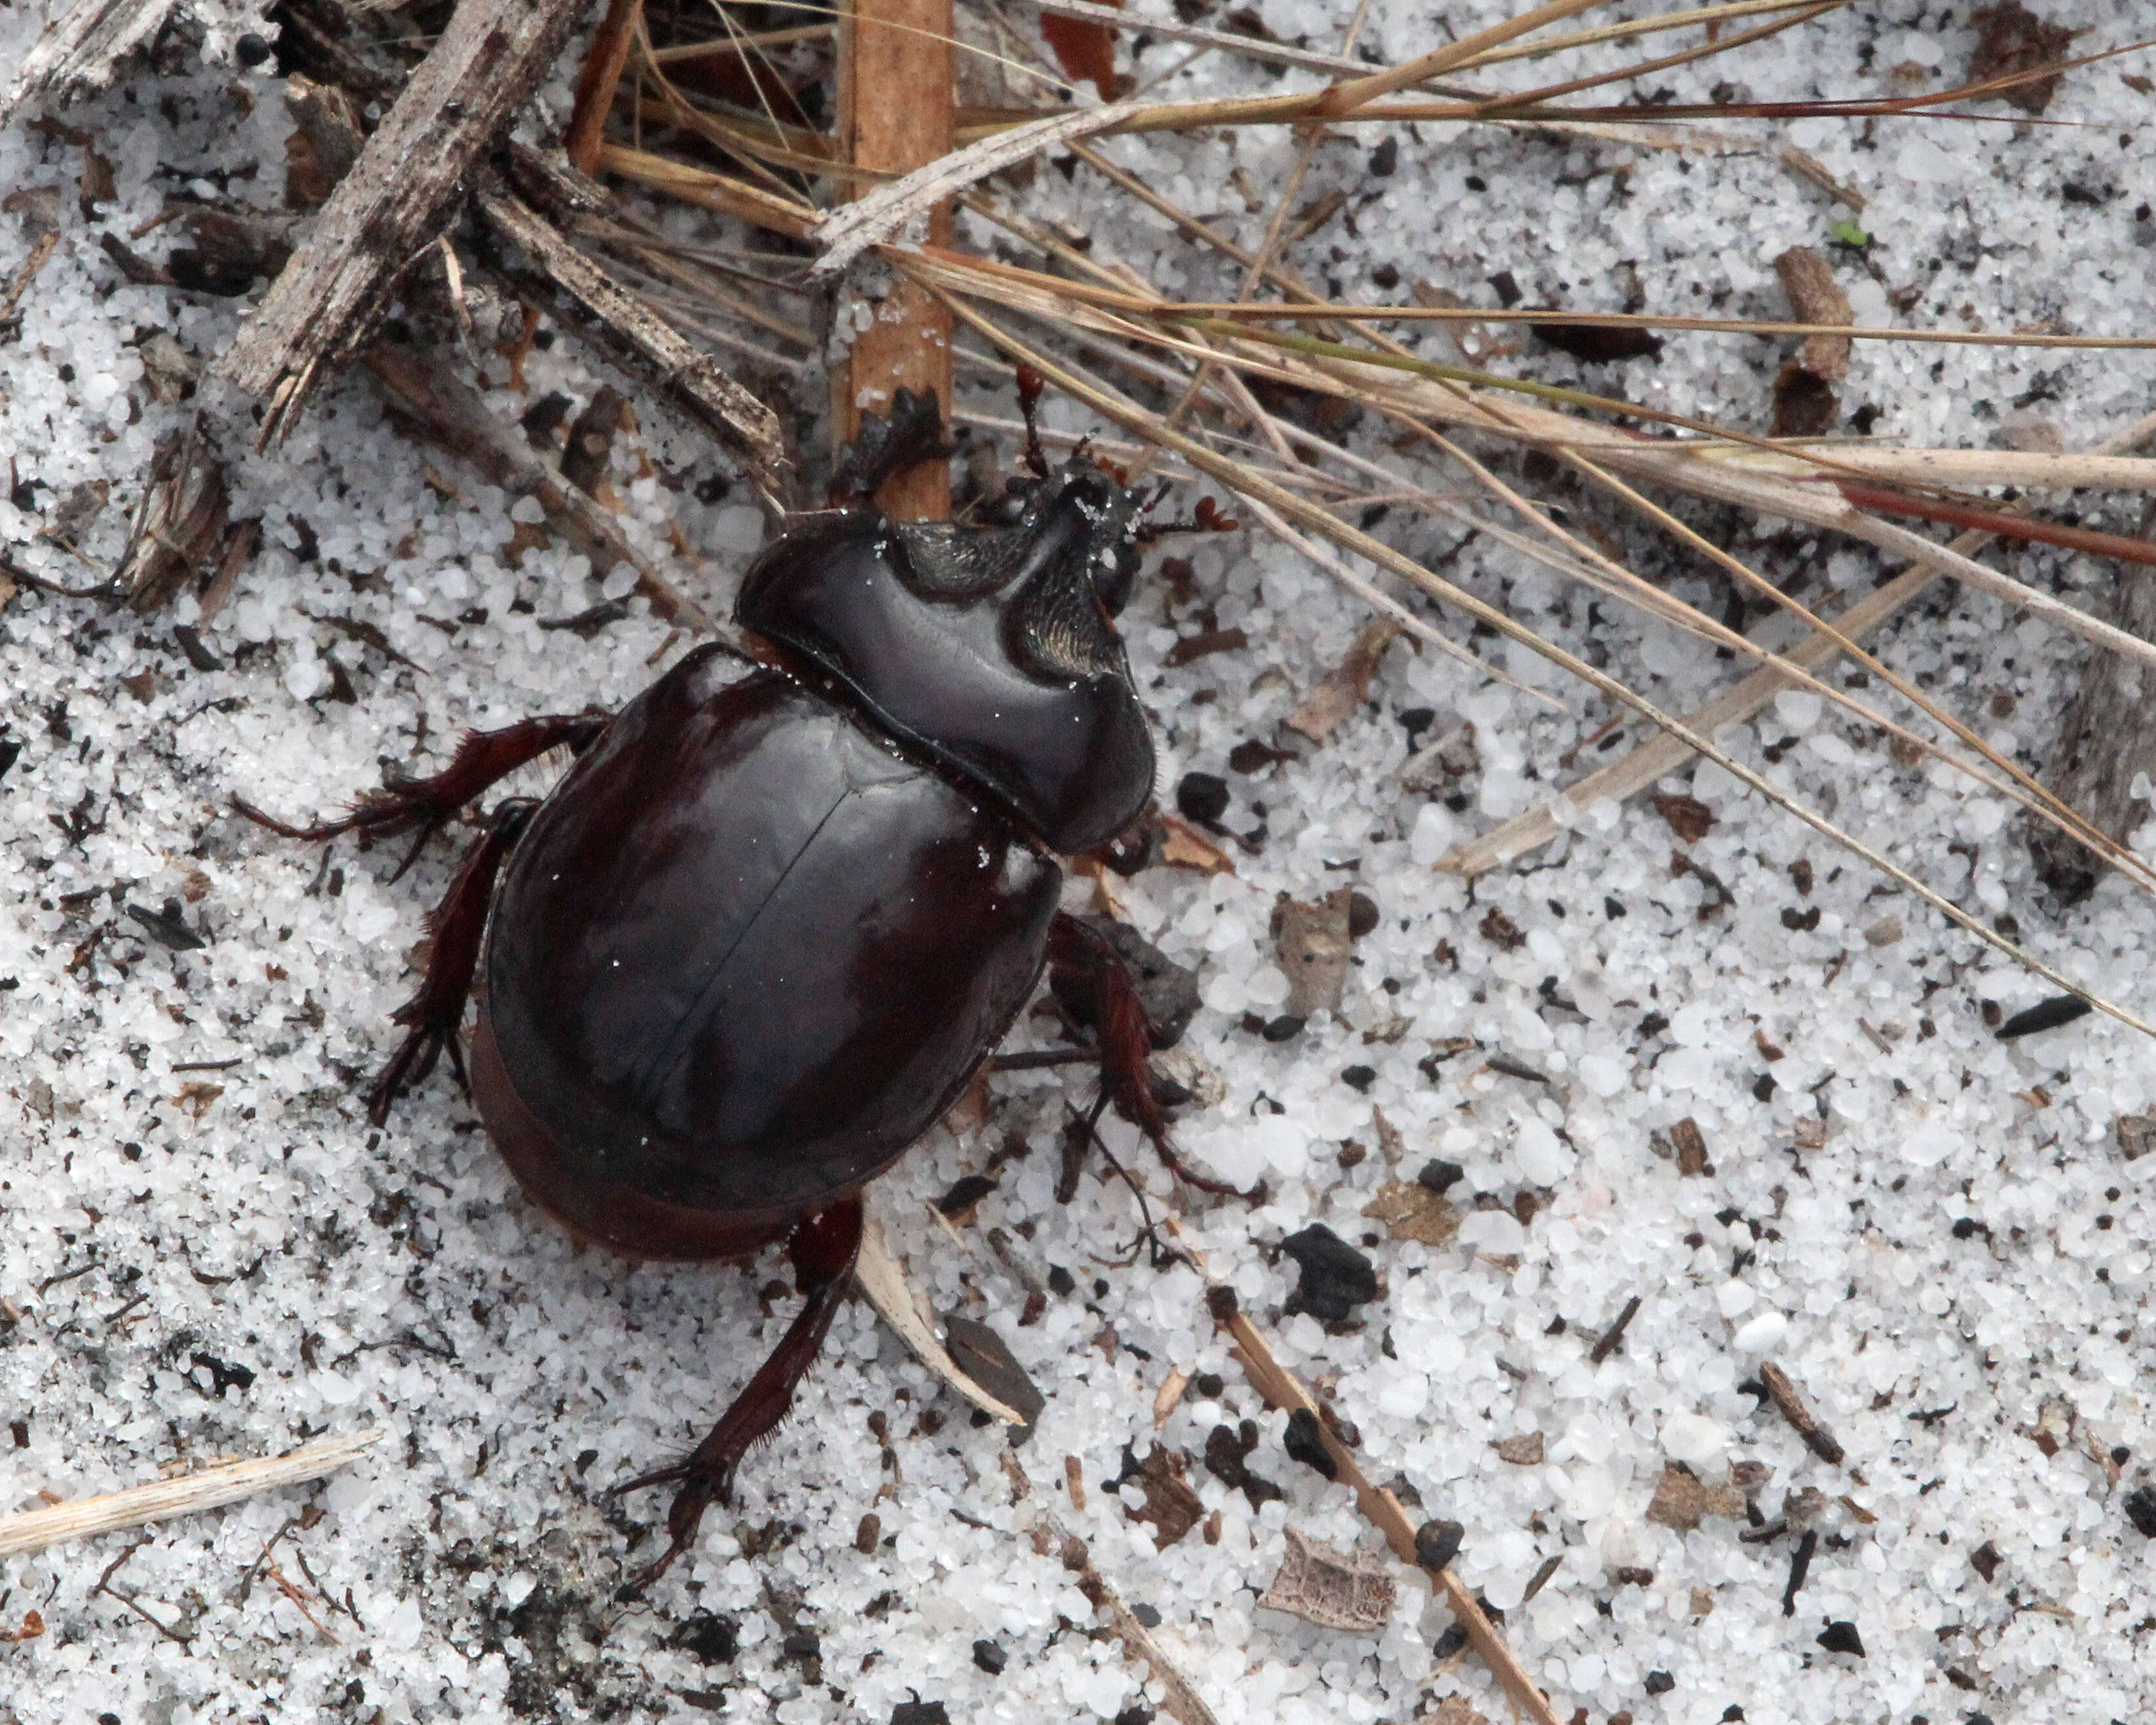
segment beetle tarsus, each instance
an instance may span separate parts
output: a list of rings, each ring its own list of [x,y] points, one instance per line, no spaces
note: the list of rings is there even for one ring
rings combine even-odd
[[[863,1202],[856,1191],[802,1219],[788,1237],[789,1254],[804,1305],[781,1341],[697,1449],[680,1464],[639,1477],[615,1489],[619,1493],[660,1484],[680,1484],[668,1516],[669,1548],[641,1579],[648,1586],[693,1543],[702,1515],[712,1502],[729,1502],[736,1472],[749,1450],[778,1427],[791,1409],[795,1388],[815,1362],[834,1313],[851,1288],[864,1227]]]
[[[501,779],[559,745],[581,753],[608,723],[608,714],[536,716],[495,730],[466,732],[445,769],[425,778],[392,778],[382,789],[366,794],[341,818],[303,827],[282,821],[241,799],[234,799],[234,808],[245,817],[286,838],[321,843],[352,832],[373,839],[417,830],[418,840],[391,878],[402,878],[439,828]]]
[[[889,415],[863,414],[856,436],[840,454],[829,488],[834,507],[865,506],[888,480],[923,461],[950,456],[955,448],[944,439],[941,412],[934,394],[901,388],[894,394]]]
[[[1147,1058],[1154,1041],[1153,1028],[1138,993],[1137,982],[1126,962],[1099,933],[1069,913],[1058,913],[1050,927],[1048,953],[1052,972],[1063,972],[1061,996],[1072,981],[1081,979],[1092,1007],[1104,1098],[1147,1135],[1160,1159],[1176,1177],[1208,1194],[1248,1198],[1252,1196],[1227,1183],[1196,1172],[1172,1148],[1165,1113],[1155,1094]]]
[[[382,1125],[394,1099],[408,1086],[424,1081],[445,1049],[461,1086],[470,1089],[458,1034],[477,967],[482,937],[499,871],[538,805],[528,798],[504,802],[492,815],[481,837],[470,847],[448,893],[429,921],[434,938],[420,989],[393,1015],[393,1021],[409,1032],[368,1095],[368,1118],[376,1126]]]

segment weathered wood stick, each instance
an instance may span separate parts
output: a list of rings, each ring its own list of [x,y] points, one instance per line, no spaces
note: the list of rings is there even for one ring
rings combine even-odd
[[[346,1436],[321,1440],[274,1457],[218,1464],[179,1476],[0,1519],[0,1558],[39,1550],[56,1544],[177,1517],[234,1503],[259,1493],[323,1477],[350,1463],[383,1434],[377,1428]]]
[[[417,355],[383,342],[369,350],[364,361],[391,399],[430,440],[467,461],[512,496],[532,496],[545,511],[548,521],[578,553],[590,558],[595,574],[625,561],[636,571],[638,587],[660,618],[704,635],[724,636],[707,612],[674,585],[632,544],[610,512],[535,455],[519,433],[493,414],[477,394],[441,367],[427,365]]]
[[[175,0],[83,0],[48,24],[0,100],[0,125],[4,125],[20,105],[45,94],[65,100],[110,84],[121,59],[150,40],[174,8]]]
[[[858,166],[901,175],[950,152],[953,126],[952,10],[951,0],[849,0],[840,34],[839,139],[845,158]],[[838,310],[840,329],[855,328],[849,363],[834,368],[834,425],[842,441],[855,435],[862,410],[885,412],[898,388],[932,394],[947,420],[951,401],[952,320],[937,298],[914,283],[901,281],[880,301],[870,300],[850,287],[841,293]],[[888,512],[905,519],[945,519],[950,513],[948,463],[930,461],[886,482],[877,500]],[[948,244],[952,217],[948,204],[939,205],[928,221],[933,243]]]
[[[290,426],[318,381],[357,355],[374,331],[398,278],[440,233],[473,167],[557,57],[579,9],[578,0],[461,0],[447,28],[328,201],[309,240],[295,253],[216,367],[219,375],[267,402],[260,441],[272,443]]]
[[[2092,647],[2084,663],[2081,682],[2061,723],[2047,780],[2050,789],[2098,829],[2123,842],[2133,828],[2156,812],[2145,795],[2150,780],[2156,780],[2156,677],[2148,667],[2101,647]],[[2078,903],[2093,891],[2107,867],[2091,850],[2051,823],[2032,820],[2025,823],[2032,859],[2046,884],[2066,903]],[[2118,565],[2111,571],[2111,590],[2094,609],[2107,623],[2147,640],[2156,641],[2156,572]],[[2156,526],[2156,506],[2143,515],[2144,537]],[[2137,779],[2144,795],[2136,797]]]
[[[561,232],[582,214],[599,212],[609,202],[604,190],[567,165],[535,150],[517,147],[506,157],[515,190],[490,178],[479,189],[478,209],[489,224],[521,250],[532,266],[578,304],[591,333],[618,362],[635,372],[748,466],[752,476],[778,505],[791,503],[793,467],[777,413],[728,374],[716,360],[665,323],[593,259],[576,249]]]

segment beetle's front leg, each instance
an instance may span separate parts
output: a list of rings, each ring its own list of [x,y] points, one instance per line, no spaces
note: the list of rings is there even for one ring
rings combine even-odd
[[[368,1117],[377,1127],[385,1123],[390,1105],[407,1084],[424,1081],[445,1049],[460,1084],[470,1089],[458,1035],[477,965],[486,920],[499,872],[537,806],[531,799],[506,801],[491,815],[484,835],[470,848],[445,897],[428,920],[434,940],[420,989],[393,1015],[393,1021],[409,1032],[368,1095]]]
[[[1090,1017],[1096,1038],[1103,1096],[1147,1135],[1163,1161],[1177,1177],[1200,1190],[1219,1196],[1252,1197],[1226,1183],[1196,1172],[1172,1148],[1165,1113],[1154,1091],[1147,1059],[1153,1043],[1153,1030],[1130,967],[1101,935],[1077,917],[1060,911],[1051,923],[1048,943],[1052,984],[1060,999],[1075,990],[1090,1002]]]
[[[858,434],[839,455],[829,486],[830,501],[836,507],[866,505],[886,481],[925,461],[952,454],[952,446],[944,440],[941,414],[935,394],[901,388],[895,394],[889,415],[863,414]]]
[[[581,753],[610,721],[610,714],[536,716],[497,729],[465,733],[447,768],[426,778],[393,779],[380,790],[365,794],[342,818],[305,827],[276,820],[242,799],[234,806],[248,818],[285,837],[323,842],[351,831],[375,838],[418,829],[419,839],[396,873],[401,878],[429,838],[459,810],[476,800],[501,779],[560,745]]]
[[[693,1542],[703,1513],[712,1502],[729,1502],[737,1468],[751,1447],[777,1428],[790,1410],[795,1388],[817,1358],[834,1315],[851,1287],[864,1228],[863,1202],[856,1192],[807,1217],[795,1226],[788,1241],[797,1285],[806,1302],[783,1337],[699,1447],[680,1465],[639,1477],[616,1489],[622,1492],[655,1484],[680,1483],[668,1518],[670,1545],[643,1579],[655,1580]]]

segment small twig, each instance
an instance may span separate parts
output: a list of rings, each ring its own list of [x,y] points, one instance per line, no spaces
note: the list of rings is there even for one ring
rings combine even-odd
[[[0,1519],[0,1557],[39,1550],[59,1543],[192,1514],[235,1502],[259,1493],[321,1478],[346,1465],[380,1438],[382,1432],[377,1429],[309,1444],[272,1458],[218,1464],[176,1479],[161,1480]]]
[[[411,353],[384,343],[369,351],[365,363],[400,407],[431,440],[474,464],[490,480],[515,495],[532,497],[578,550],[590,558],[596,574],[620,560],[636,572],[638,590],[646,596],[657,616],[709,635],[718,635],[717,626],[701,606],[678,590],[629,539],[613,517],[583,492],[535,457],[526,440],[491,412],[475,392],[437,368],[424,366]]]
[[[1806,1529],[1793,1554],[1789,1573],[1782,1602],[1783,1612],[1785,1617],[1794,1615],[1796,1595],[1804,1585],[1810,1563],[1817,1547],[1819,1537],[1817,1529]]]
[[[1643,1304],[1641,1298],[1635,1295],[1628,1300],[1617,1317],[1596,1341],[1589,1356],[1590,1363],[1598,1366],[1606,1361],[1621,1343],[1626,1330]]]
[[[1760,1379],[1774,1404],[1805,1444],[1816,1455],[1830,1465],[1840,1465],[1845,1455],[1838,1440],[1809,1412],[1794,1383],[1782,1370],[1770,1362],[1763,1362],[1759,1370]]]
[[[1218,1719],[1110,1583],[1092,1563],[1086,1542],[1074,1536],[1050,1513],[1043,1509],[1036,1527],[1053,1538],[1064,1566],[1075,1574],[1079,1589],[1096,1608],[1109,1616],[1111,1632],[1122,1644],[1127,1655],[1143,1665],[1152,1679],[1163,1686],[1162,1710],[1181,1725],[1218,1725]]]
[[[1233,1337],[1234,1351],[1250,1382],[1272,1406],[1283,1411],[1305,1408],[1316,1419],[1318,1437],[1335,1465],[1337,1480],[1353,1490],[1360,1511],[1384,1537],[1390,1549],[1401,1562],[1430,1578],[1469,1640],[1517,1708],[1536,1725],[1558,1725],[1558,1716],[1471,1592],[1449,1565],[1433,1575],[1417,1563],[1415,1527],[1391,1491],[1371,1484],[1355,1454],[1344,1445],[1307,1390],[1277,1362],[1250,1320],[1237,1308],[1215,1316]],[[1229,1295],[1224,1305],[1232,1303],[1233,1293],[1213,1277],[1201,1254],[1183,1242],[1176,1218],[1170,1215],[1164,1224],[1178,1240],[1178,1248],[1213,1290]]]

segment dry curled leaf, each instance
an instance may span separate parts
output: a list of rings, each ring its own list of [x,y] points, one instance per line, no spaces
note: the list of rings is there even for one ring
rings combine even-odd
[[[1328,1629],[1367,1632],[1383,1627],[1390,1614],[1397,1589],[1389,1573],[1381,1568],[1365,1565],[1313,1542],[1291,1528],[1285,1530],[1286,1549],[1280,1568],[1260,1604]]]
[[[1352,716],[1364,699],[1389,643],[1404,632],[1393,621],[1380,620],[1365,626],[1358,633],[1341,662],[1330,672],[1285,721],[1287,726],[1315,742],[1322,743],[1338,725]]]
[[[1385,1225],[1393,1238],[1412,1240],[1433,1247],[1445,1244],[1457,1234],[1460,1223],[1460,1214],[1449,1201],[1417,1182],[1394,1180],[1386,1182],[1361,1213]]]
[[[1696,1529],[1702,1518],[1709,1516],[1733,1518],[1745,1515],[1746,1501],[1743,1491],[1733,1484],[1711,1487],[1682,1468],[1670,1465],[1666,1469],[1646,1511],[1646,1520],[1683,1532]]]
[[[1168,866],[1188,868],[1206,873],[1235,873],[1234,859],[1204,834],[1176,816],[1164,815],[1161,817],[1162,836],[1161,861]]]
[[[1809,247],[1790,247],[1774,260],[1774,266],[1789,300],[1794,321],[1812,324],[1851,325],[1855,321],[1851,303],[1834,277],[1831,266],[1822,255]],[[1847,336],[1815,334],[1806,337],[1799,358],[1804,370],[1831,384],[1846,377],[1851,347]]]

